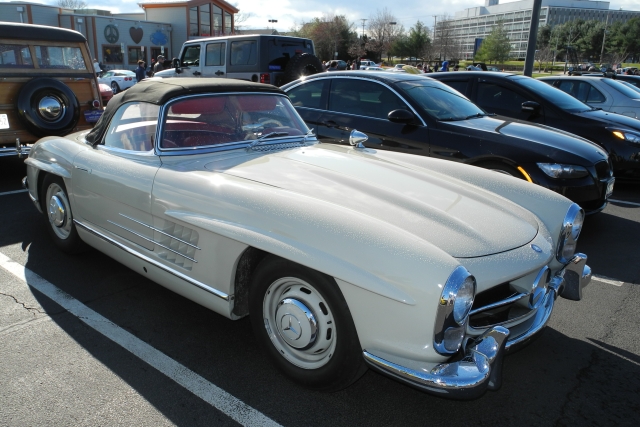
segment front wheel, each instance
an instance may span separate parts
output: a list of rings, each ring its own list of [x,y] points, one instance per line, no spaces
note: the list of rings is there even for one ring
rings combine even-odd
[[[292,380],[312,389],[327,391],[339,390],[356,381],[366,370],[355,327],[345,300],[333,278],[281,258],[268,256],[261,262],[253,276],[249,300],[252,327],[259,342],[279,369]]]
[[[84,248],[84,244],[78,234],[74,223],[68,196],[64,182],[60,177],[53,175],[48,175],[44,178],[42,191],[43,209],[47,217],[48,229],[49,233],[57,246],[64,252],[69,253],[76,253],[81,252]]]
[[[486,163],[478,165],[483,168],[491,170],[495,172],[511,176],[517,178],[524,179],[523,174],[517,169],[509,165],[497,162],[493,162],[489,163]]]

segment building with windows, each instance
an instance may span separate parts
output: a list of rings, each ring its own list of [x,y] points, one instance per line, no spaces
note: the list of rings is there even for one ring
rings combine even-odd
[[[115,14],[105,10],[86,9],[76,10],[41,4],[21,1],[0,2],[0,22],[18,22],[51,26],[72,29],[81,33],[86,37],[92,56],[109,69],[135,69],[140,58],[148,64],[160,54],[169,59],[179,54],[182,45],[186,40],[217,35],[234,33],[234,15],[239,10],[223,0],[149,0],[138,3],[143,11],[137,12]]]
[[[525,59],[533,6],[533,0],[523,0],[499,5],[499,0],[485,0],[485,5],[466,9],[456,13],[454,17],[436,23],[436,38],[446,36],[460,44],[462,59],[472,59],[477,39],[482,39],[489,35],[493,27],[498,21],[502,21],[511,41],[511,57]],[[608,1],[576,0],[542,0],[542,4],[539,19],[539,27],[547,25],[553,26],[577,19],[588,20],[594,20],[611,23],[619,21],[624,22],[634,17],[640,17],[640,11],[610,10]]]

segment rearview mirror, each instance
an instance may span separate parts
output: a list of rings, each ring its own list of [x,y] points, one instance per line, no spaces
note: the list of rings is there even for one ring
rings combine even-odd
[[[389,121],[396,123],[411,123],[415,117],[413,113],[405,109],[396,109],[388,113],[388,117]]]
[[[541,107],[540,104],[534,101],[525,101],[522,105],[522,111],[525,112],[529,111],[535,114],[539,113]]]
[[[354,146],[357,148],[364,148],[366,147],[362,144],[368,140],[368,136],[365,134],[361,132],[354,129],[353,129],[350,134],[349,141],[350,145]]]
[[[175,69],[176,74],[177,73],[181,73],[182,72],[181,67],[180,61],[178,58],[174,58],[173,60],[173,64],[172,64]]]

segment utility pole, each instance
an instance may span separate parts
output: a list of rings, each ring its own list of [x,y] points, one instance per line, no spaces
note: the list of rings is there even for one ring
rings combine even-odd
[[[602,65],[603,61],[603,57],[605,46],[606,35],[609,17],[610,14],[608,12],[603,35],[603,39],[601,53],[600,58],[600,62]]]
[[[433,15],[434,20],[433,37],[433,42],[435,45],[436,41],[436,35],[437,19],[437,15]],[[438,60],[440,60],[441,54],[441,53],[439,50]],[[440,46],[439,49],[440,51]]]
[[[363,18],[361,19],[362,23],[362,38],[364,39],[365,24],[366,20],[369,20],[367,19]]]
[[[530,28],[524,70],[523,75],[531,77],[532,75],[533,67],[535,58],[535,54],[537,38],[537,34],[542,0],[534,0],[533,4]]]

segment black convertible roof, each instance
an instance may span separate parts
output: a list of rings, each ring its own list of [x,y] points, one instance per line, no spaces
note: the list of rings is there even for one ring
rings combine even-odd
[[[240,80],[221,78],[203,78],[175,77],[177,78],[151,79],[141,81],[125,91],[114,96],[109,102],[102,116],[90,133],[86,135],[86,140],[95,145],[106,131],[113,116],[121,105],[131,102],[144,102],[162,105],[171,99],[179,96],[212,93],[236,93],[241,92],[286,94],[280,89],[271,85]]]
[[[86,38],[80,33],[73,30],[48,26],[5,22],[0,25],[0,39],[33,40],[60,41],[78,42],[82,43],[86,42]]]

